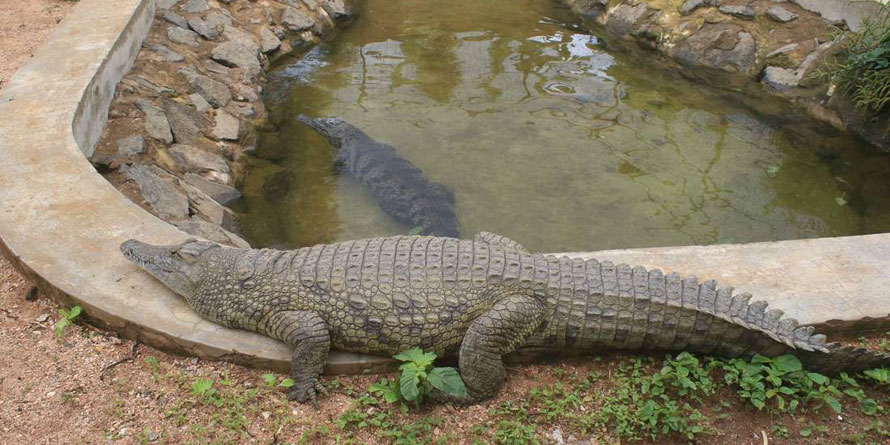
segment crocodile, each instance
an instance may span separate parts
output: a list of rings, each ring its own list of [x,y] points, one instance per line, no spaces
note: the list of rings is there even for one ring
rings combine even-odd
[[[609,349],[689,351],[730,357],[773,356],[794,352],[809,369],[823,372],[856,371],[890,364],[890,356],[825,341],[826,337],[768,307],[764,301],[752,302],[750,293],[734,294],[733,287],[718,287],[716,282],[608,262],[530,253],[515,241],[483,231],[470,241],[444,237],[404,236],[374,238],[288,250],[232,248],[194,239],[177,245],[157,246],[130,239],[120,246],[123,254],[184,298],[198,314],[224,326],[249,330],[283,341],[293,348],[292,375],[295,385],[288,396],[292,400],[317,402],[318,380],[330,349],[389,356],[414,347],[457,358],[459,373],[467,389],[466,396],[433,395],[441,401],[470,404],[495,396],[506,377],[502,357],[522,347],[555,352],[588,353]]]
[[[455,200],[453,193],[442,184],[430,182],[419,168],[400,156],[392,146],[374,140],[360,129],[339,118],[323,118],[315,119],[299,114],[298,120],[308,125],[325,137],[331,144],[339,149],[335,162],[344,167],[346,171],[368,188],[378,201],[384,212],[403,223],[419,229],[422,235],[453,237],[459,236],[459,228],[454,208]]]

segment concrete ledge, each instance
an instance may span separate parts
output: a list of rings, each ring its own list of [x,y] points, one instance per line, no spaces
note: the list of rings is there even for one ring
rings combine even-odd
[[[197,317],[181,299],[119,255],[118,245],[129,237],[156,243],[175,243],[187,236],[133,204],[96,173],[86,159],[102,130],[114,87],[130,67],[151,24],[154,12],[154,0],[82,0],[33,58],[13,78],[0,96],[0,238],[4,253],[48,295],[66,305],[81,304],[91,321],[154,347],[260,367],[287,370],[290,351],[281,343],[255,334],[223,328]],[[625,250],[581,255],[683,271],[752,292],[805,323],[825,325],[838,329],[888,327],[890,300],[890,235],[883,235],[745,245]],[[327,373],[379,372],[390,368],[392,360],[338,353],[330,358]],[[867,325],[856,321],[868,317]]]

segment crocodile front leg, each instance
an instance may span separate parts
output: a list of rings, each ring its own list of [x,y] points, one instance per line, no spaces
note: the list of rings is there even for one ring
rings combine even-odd
[[[439,392],[432,394],[436,400],[461,404],[471,404],[494,396],[503,384],[505,377],[505,369],[502,358],[524,344],[527,339],[538,327],[545,316],[545,306],[533,297],[514,295],[501,300],[485,313],[472,322],[462,342],[459,355],[459,371],[467,389],[467,396],[461,397],[449,396]]]
[[[329,330],[324,320],[317,313],[305,311],[282,311],[271,315],[266,321],[265,329],[268,335],[283,341],[293,348],[292,367],[292,377],[294,381],[294,387],[289,393],[288,398],[303,403],[309,401],[317,408],[316,391],[324,393],[324,388],[319,384],[318,379],[326,362],[330,346]]]

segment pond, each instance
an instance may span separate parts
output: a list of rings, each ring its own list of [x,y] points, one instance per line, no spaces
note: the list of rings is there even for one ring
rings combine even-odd
[[[429,180],[442,184],[453,192],[462,237],[486,230],[509,236],[535,251],[570,251],[694,244],[733,243],[890,232],[890,158],[823,124],[807,121],[779,104],[762,107],[776,111],[762,116],[725,93],[668,75],[655,62],[614,50],[559,4],[545,0],[367,0],[357,21],[336,38],[271,71],[265,93],[270,123],[260,131],[257,150],[248,160],[242,182],[246,214],[243,223],[245,235],[256,246],[297,247],[349,239],[410,233],[412,228],[389,217],[366,187],[334,165],[337,150],[296,116],[341,117],[375,139],[395,147],[397,154],[420,168]]]

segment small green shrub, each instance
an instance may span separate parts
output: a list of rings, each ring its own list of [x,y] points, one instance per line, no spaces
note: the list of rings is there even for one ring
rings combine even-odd
[[[78,316],[82,313],[82,306],[76,305],[69,310],[63,309],[57,310],[62,317],[56,324],[55,322],[54,330],[56,337],[61,338],[63,333],[64,329],[73,323]]]
[[[465,386],[456,369],[449,367],[432,367],[437,355],[431,352],[425,352],[418,348],[412,348],[394,356],[398,360],[404,362],[399,368],[400,374],[397,385],[395,380],[383,379],[371,386],[371,391],[380,394],[386,401],[391,403],[401,400],[412,402],[418,407],[434,388],[452,396],[463,396],[467,394]]]

